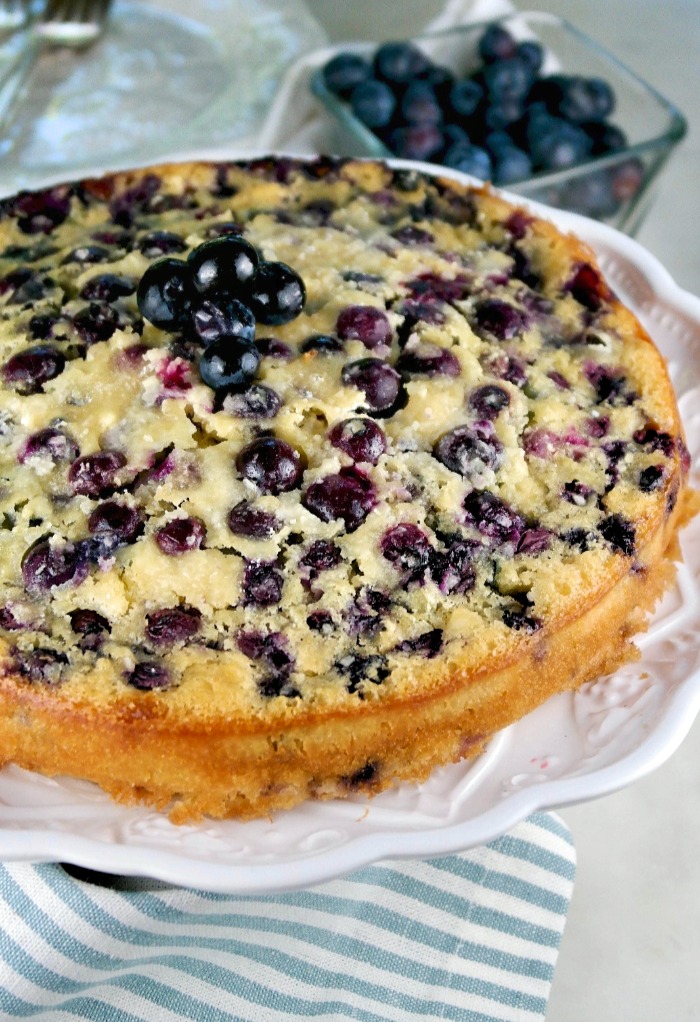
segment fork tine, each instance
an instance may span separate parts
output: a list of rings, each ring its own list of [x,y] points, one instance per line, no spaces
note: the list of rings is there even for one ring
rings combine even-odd
[[[23,25],[27,21],[29,4],[28,0],[0,0],[0,33],[4,34],[12,32]]]
[[[95,40],[100,34],[110,6],[110,0],[47,0],[47,4],[35,28],[36,33],[48,41],[76,46],[85,45]]]

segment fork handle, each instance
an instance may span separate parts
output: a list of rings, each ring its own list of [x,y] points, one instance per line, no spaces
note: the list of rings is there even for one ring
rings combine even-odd
[[[29,79],[32,70],[43,45],[43,41],[31,32],[28,40],[0,87],[0,139],[5,135],[7,127],[10,124],[19,100]]]

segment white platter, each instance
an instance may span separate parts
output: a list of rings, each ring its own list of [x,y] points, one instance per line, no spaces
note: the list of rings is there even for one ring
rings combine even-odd
[[[588,800],[620,789],[655,769],[679,747],[700,709],[700,520],[694,521],[682,534],[683,560],[676,583],[658,607],[648,633],[639,639],[642,659],[573,693],[558,696],[499,735],[479,760],[440,768],[423,785],[404,785],[368,801],[358,797],[336,802],[311,802],[273,819],[244,823],[211,820],[196,826],[173,826],[165,816],[145,809],[120,807],[89,783],[63,779],[46,779],[11,766],[0,771],[0,860],[63,861],[105,872],[143,876],[205,890],[240,894],[284,891],[321,882],[382,858],[425,857],[463,850],[498,837],[532,812]],[[613,288],[634,310],[668,359],[693,460],[693,479],[697,487],[700,450],[700,300],[681,290],[657,261],[636,242],[601,224],[531,203],[530,208],[591,243]],[[408,164],[435,173],[429,165]]]

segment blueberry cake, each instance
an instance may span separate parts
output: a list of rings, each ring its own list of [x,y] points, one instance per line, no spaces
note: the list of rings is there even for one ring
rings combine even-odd
[[[143,802],[169,812],[174,821],[263,815],[309,799],[379,792],[399,780],[424,780],[434,767],[481,753],[492,735],[557,692],[574,688],[634,656],[633,638],[673,574],[677,530],[690,512],[687,451],[663,358],[607,285],[589,248],[489,191],[371,161],[269,159],[241,163],[169,165],[20,194],[0,202],[0,745],[2,760],[42,773],[88,778],[124,803]]]

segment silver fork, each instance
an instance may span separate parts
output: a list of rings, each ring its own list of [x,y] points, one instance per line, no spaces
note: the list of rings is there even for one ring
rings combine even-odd
[[[28,0],[0,0],[0,38],[19,29],[26,22],[28,15]]]
[[[96,41],[104,29],[112,0],[47,0],[46,5],[38,16],[29,26],[25,33],[26,39],[18,57],[5,79],[0,85],[0,136],[5,131],[26,88],[33,68],[45,46],[62,46],[82,50]]]

